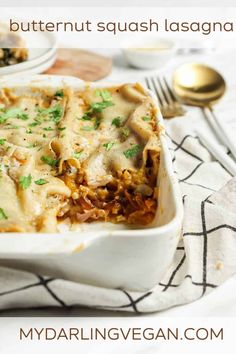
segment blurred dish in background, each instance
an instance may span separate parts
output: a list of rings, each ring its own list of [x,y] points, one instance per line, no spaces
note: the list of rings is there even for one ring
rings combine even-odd
[[[57,41],[56,37],[52,33],[42,32],[26,33],[20,32],[20,34],[10,33],[7,29],[5,24],[1,22],[0,27],[0,76],[16,75],[21,73],[25,74],[28,73],[36,74],[41,73],[53,65],[56,59]],[[34,47],[36,43],[37,48]]]
[[[177,52],[177,47],[174,41],[167,39],[163,38],[159,38],[156,36],[152,36],[148,39],[146,38],[135,40],[131,38],[122,43],[122,50],[125,57],[128,63],[132,66],[141,69],[154,69],[163,67],[173,56]]]
[[[181,55],[198,54],[205,54],[210,53],[216,50],[217,48],[217,44],[216,42],[209,39],[207,41],[203,41],[197,40],[193,38],[189,39],[183,37],[178,39],[177,43],[178,49],[177,53]]]
[[[17,34],[9,32],[8,28],[4,23],[0,23],[0,67],[4,67],[13,65],[26,61],[28,58],[28,51],[26,47],[26,44],[22,37]]]
[[[26,61],[28,58],[28,50],[24,47],[25,45],[23,40],[18,36],[14,34],[5,34],[0,32],[0,67],[10,66],[13,65]],[[9,42],[16,46],[16,48],[10,47],[12,48],[7,48],[7,45]]]
[[[53,66],[57,58],[57,56],[56,51],[51,57],[35,66],[27,68],[26,69],[21,71],[17,71],[13,73],[7,74],[9,75],[5,75],[2,77],[9,77],[23,75],[41,74],[44,73]]]

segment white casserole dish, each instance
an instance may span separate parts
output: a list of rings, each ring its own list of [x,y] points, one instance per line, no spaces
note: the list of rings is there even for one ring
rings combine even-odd
[[[137,228],[101,222],[81,225],[78,230],[74,231],[65,230],[56,234],[48,234],[0,233],[0,265],[31,271],[36,273],[65,279],[92,285],[113,288],[123,288],[138,291],[144,291],[150,289],[160,281],[164,273],[170,265],[181,233],[183,214],[182,198],[176,176],[173,171],[171,158],[165,138],[164,129],[161,129],[161,142],[162,150],[158,181],[159,189],[159,204],[154,222],[146,228]],[[31,76],[4,79],[0,80],[0,87],[17,87],[21,89],[32,87],[52,87],[57,89],[65,85],[77,89],[83,88],[84,82],[72,77],[48,76]],[[109,83],[98,84],[91,84],[96,87],[110,87]],[[159,124],[163,127],[163,120],[158,109],[158,115]],[[155,96],[150,93],[155,101]]]

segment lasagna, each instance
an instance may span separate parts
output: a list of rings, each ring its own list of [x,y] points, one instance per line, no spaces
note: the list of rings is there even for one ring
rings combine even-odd
[[[157,205],[157,181],[160,151],[160,146],[156,108],[152,99],[139,84],[127,84],[120,86],[98,89],[88,86],[78,91],[65,87],[61,89],[31,89],[25,90],[1,88],[0,93],[0,232],[57,232],[59,223],[69,220],[71,225],[88,222],[99,221],[118,223],[144,225],[151,223],[155,216]]]

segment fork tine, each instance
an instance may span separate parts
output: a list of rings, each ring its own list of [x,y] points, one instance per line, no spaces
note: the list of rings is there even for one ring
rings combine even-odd
[[[185,111],[175,95],[173,91],[170,87],[165,77],[144,77],[147,88],[155,92],[155,93],[157,97],[160,108],[164,118],[172,118],[177,116],[181,116],[185,114]]]
[[[152,76],[151,81],[153,86],[159,102],[162,107],[163,105],[164,107],[165,103],[159,92],[157,85],[155,82],[154,78]]]
[[[151,90],[151,88],[149,80],[146,76],[145,79],[145,81],[147,88]]]
[[[165,84],[166,88],[167,89],[170,96],[174,102],[178,102],[177,101],[176,97],[174,93],[170,87],[165,77],[163,77],[163,80]]]
[[[157,79],[162,93],[164,97],[166,102],[167,102],[168,105],[171,104],[171,100],[165,89],[163,84],[160,78],[158,77]]]

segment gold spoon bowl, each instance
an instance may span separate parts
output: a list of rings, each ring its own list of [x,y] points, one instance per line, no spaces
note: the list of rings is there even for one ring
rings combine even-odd
[[[211,105],[217,102],[224,94],[226,89],[226,85],[224,80],[222,76],[214,69],[202,64],[195,63],[191,63],[182,65],[176,70],[173,76],[173,85],[175,92],[184,103],[191,105],[203,107],[211,107]]]

